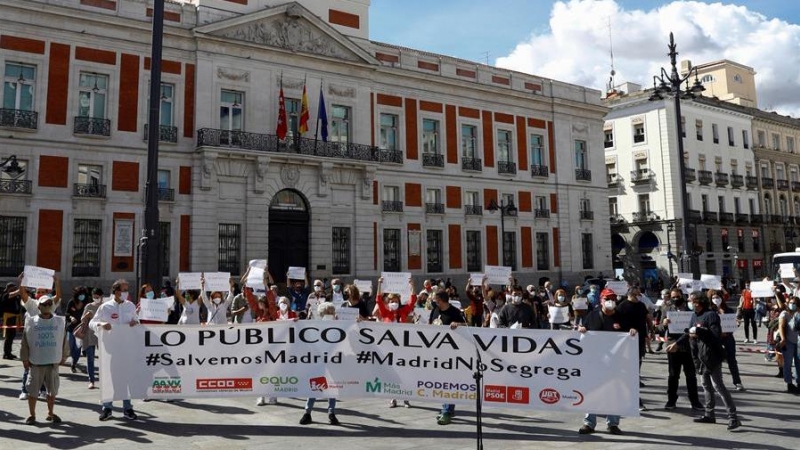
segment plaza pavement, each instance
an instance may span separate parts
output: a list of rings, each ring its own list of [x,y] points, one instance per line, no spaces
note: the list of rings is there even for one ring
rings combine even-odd
[[[61,369],[61,390],[55,411],[64,421],[56,426],[45,421],[46,404],[37,404],[37,426],[23,424],[28,415],[27,402],[18,400],[22,363],[17,361],[0,360],[0,449],[63,449],[87,448],[124,449],[138,448],[179,450],[188,449],[323,449],[327,450],[384,449],[476,449],[474,408],[459,407],[451,426],[438,426],[435,421],[439,405],[432,403],[414,403],[411,408],[388,409],[385,400],[349,399],[340,402],[336,412],[342,426],[328,426],[325,401],[318,401],[311,426],[300,426],[298,421],[303,411],[304,399],[281,398],[279,405],[256,407],[254,397],[192,401],[133,403],[140,420],[128,421],[121,418],[120,403],[115,404],[114,420],[98,422],[99,390],[87,390],[86,374],[72,374],[67,366]],[[577,444],[588,449],[668,449],[693,448],[742,449],[800,449],[800,397],[785,393],[783,380],[772,377],[777,371],[775,363],[765,363],[763,354],[741,351],[758,346],[739,344],[738,360],[746,392],[732,392],[744,426],[733,432],[727,431],[724,411],[718,398],[718,422],[715,426],[695,424],[681,384],[681,396],[676,410],[664,411],[667,363],[665,353],[648,355],[643,366],[645,387],[641,389],[642,397],[649,410],[636,419],[622,419],[623,436],[613,436],[605,432],[604,422],[600,418],[596,435],[578,436],[582,416],[572,414],[490,408],[484,410],[484,449],[570,448]],[[732,383],[725,367],[725,383]],[[743,338],[741,328],[737,333],[737,343]]]

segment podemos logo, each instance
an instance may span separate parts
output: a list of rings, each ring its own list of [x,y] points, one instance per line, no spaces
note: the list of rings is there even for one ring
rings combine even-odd
[[[179,394],[182,392],[181,377],[155,377],[151,386],[151,392],[154,394]]]
[[[253,382],[252,378],[205,378],[196,380],[196,390],[199,392],[228,392],[253,391]]]

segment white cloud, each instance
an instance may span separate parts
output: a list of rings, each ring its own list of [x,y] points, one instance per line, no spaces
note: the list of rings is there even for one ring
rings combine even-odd
[[[496,60],[497,66],[604,90],[609,78],[610,67],[608,23],[610,19],[617,84],[626,81],[652,86],[652,77],[663,67],[668,68],[667,46],[669,33],[674,32],[679,54],[678,60],[689,59],[695,64],[727,59],[755,68],[759,107],[798,117],[800,113],[800,26],[775,19],[770,19],[743,6],[687,1],[675,1],[653,10],[627,10],[613,0],[571,0],[555,2],[550,15],[550,30],[545,34],[532,34],[527,41],[519,43],[509,55]]]

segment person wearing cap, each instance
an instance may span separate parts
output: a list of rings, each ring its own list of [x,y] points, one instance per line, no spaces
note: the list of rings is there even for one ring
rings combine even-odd
[[[29,317],[36,317],[39,313],[37,300],[43,296],[51,294],[51,290],[47,288],[36,288],[34,292],[34,297],[30,298],[27,288],[21,285],[24,274],[20,274],[18,284],[20,288],[18,291],[20,300],[21,310],[25,312],[23,322]],[[53,311],[57,310],[61,303],[61,288],[60,281],[57,275],[54,277],[55,295],[51,297],[53,301]],[[27,379],[28,381],[29,370],[25,369],[23,373],[21,392],[19,396],[19,400],[25,400],[28,398]],[[40,386],[39,396],[45,396],[44,386]]]
[[[37,301],[38,315],[26,319],[21,343],[20,358],[25,369],[29,370],[28,385],[28,390],[44,385],[46,392],[46,398],[48,413],[46,420],[55,423],[62,421],[53,411],[56,397],[59,386],[59,365],[64,363],[69,353],[69,344],[66,334],[66,318],[53,315],[54,302],[51,296],[43,295]],[[31,425],[36,423],[35,409],[37,400],[36,396],[28,396],[28,402],[30,415],[24,423]]]
[[[102,334],[100,330],[110,330],[114,327],[127,325],[132,327],[139,324],[139,320],[136,311],[136,306],[129,300],[129,285],[127,281],[123,279],[119,279],[112,284],[111,289],[111,300],[101,304],[94,316],[89,323],[90,328],[102,339]],[[134,412],[130,398],[126,398],[123,402],[123,414],[126,419],[132,420],[136,420],[137,416]],[[112,402],[108,401],[103,403],[101,412],[99,418],[100,421],[106,421],[112,418]],[[104,376],[109,376],[112,374],[104,374]],[[179,295],[177,291],[175,295]]]

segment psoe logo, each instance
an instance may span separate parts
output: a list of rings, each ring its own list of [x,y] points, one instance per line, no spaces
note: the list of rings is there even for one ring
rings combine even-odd
[[[151,390],[153,394],[179,394],[182,392],[181,377],[156,377],[153,381],[151,386]]]
[[[492,385],[486,385],[484,388],[484,401],[489,402],[507,403],[524,404],[528,404],[530,400],[530,395],[529,388],[525,387]]]
[[[491,402],[506,403],[506,386],[492,385],[484,385],[484,401]]]
[[[253,387],[253,382],[252,378],[203,378],[196,380],[196,390],[199,391],[216,392],[225,391],[229,392],[242,391],[252,391]]]
[[[317,377],[309,379],[310,389],[316,392],[322,392],[328,389],[328,380],[323,376],[319,376],[321,377]]]
[[[546,404],[554,404],[559,402],[561,398],[560,393],[556,390],[551,388],[547,388],[540,391],[539,396],[540,401]]]

